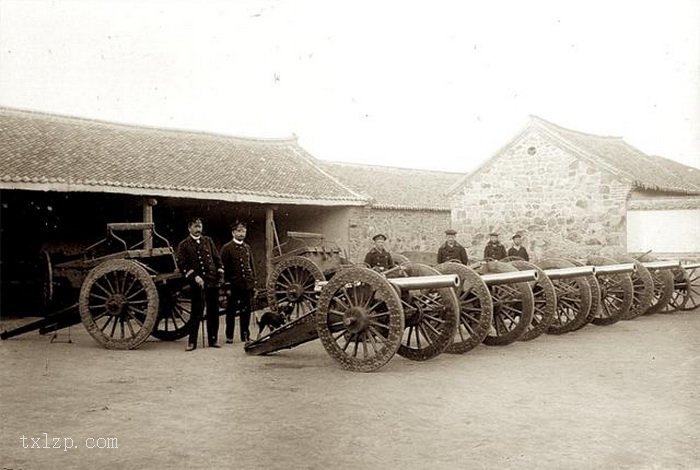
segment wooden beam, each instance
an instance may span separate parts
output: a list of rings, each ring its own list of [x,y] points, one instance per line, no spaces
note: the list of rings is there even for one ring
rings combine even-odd
[[[274,247],[275,230],[274,219],[274,207],[266,207],[265,228],[265,236],[266,278],[266,284],[267,286],[267,281],[272,271],[272,262]]]
[[[143,203],[143,222],[146,224],[151,224],[151,228],[143,228],[144,250],[153,250],[153,231],[152,227],[153,221],[153,208],[157,203],[156,199],[150,198],[146,198]]]

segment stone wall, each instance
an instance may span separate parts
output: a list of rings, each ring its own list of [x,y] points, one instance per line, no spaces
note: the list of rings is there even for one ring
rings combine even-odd
[[[632,185],[619,181],[616,177],[573,156],[535,131],[531,129],[473,175],[452,197],[452,209],[453,227],[471,236],[467,247],[470,256],[481,256],[490,231],[498,231],[507,249],[510,245],[510,237],[517,232],[523,235],[523,242],[533,258],[560,256],[583,257],[589,254],[613,255],[626,252],[626,206]]]
[[[368,207],[352,208],[349,220],[349,233],[348,254],[351,261],[357,263],[361,263],[366,253],[373,245],[371,238],[375,233],[385,233],[388,238],[386,246],[389,251],[397,253],[408,251],[436,251],[444,239],[444,230],[450,227],[450,211],[431,211],[380,209]]]

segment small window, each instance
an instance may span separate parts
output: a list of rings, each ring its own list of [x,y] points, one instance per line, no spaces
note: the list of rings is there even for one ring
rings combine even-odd
[[[536,153],[536,147],[532,146],[527,149],[527,153],[532,156],[533,155]]]

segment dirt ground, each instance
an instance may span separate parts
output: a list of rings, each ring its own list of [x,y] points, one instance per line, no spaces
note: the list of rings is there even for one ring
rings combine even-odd
[[[421,364],[397,356],[381,371],[367,374],[342,371],[317,341],[267,357],[247,357],[240,343],[186,353],[184,340],[172,344],[151,340],[135,351],[108,351],[97,345],[80,325],[71,328],[72,345],[33,333],[0,342],[0,458],[3,469],[65,468],[447,468],[700,468],[700,310],[692,312],[649,316],[607,327],[589,326],[578,332],[500,347],[482,346],[462,356],[445,355]],[[66,329],[56,339],[66,341]]]

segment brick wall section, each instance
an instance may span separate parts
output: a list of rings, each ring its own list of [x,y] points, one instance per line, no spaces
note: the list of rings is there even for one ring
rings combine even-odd
[[[582,257],[591,254],[615,255],[626,252],[626,206],[632,184],[624,183],[610,173],[601,170],[571,155],[534,131],[530,131],[512,144],[500,155],[471,177],[452,197],[452,215],[454,227],[470,236],[469,255],[481,257],[490,231],[495,230],[501,233],[501,241],[509,248],[511,235],[517,231],[522,233],[526,249],[536,258],[559,256]],[[534,154],[528,151],[534,147]]]
[[[349,223],[349,235],[348,254],[351,261],[355,263],[361,263],[366,253],[372,246],[371,237],[377,233],[383,233],[388,236],[387,247],[391,252],[399,253],[405,251],[430,251],[437,252],[438,247],[444,240],[444,230],[450,227],[450,211],[420,211],[379,209],[368,207],[352,208]]]

